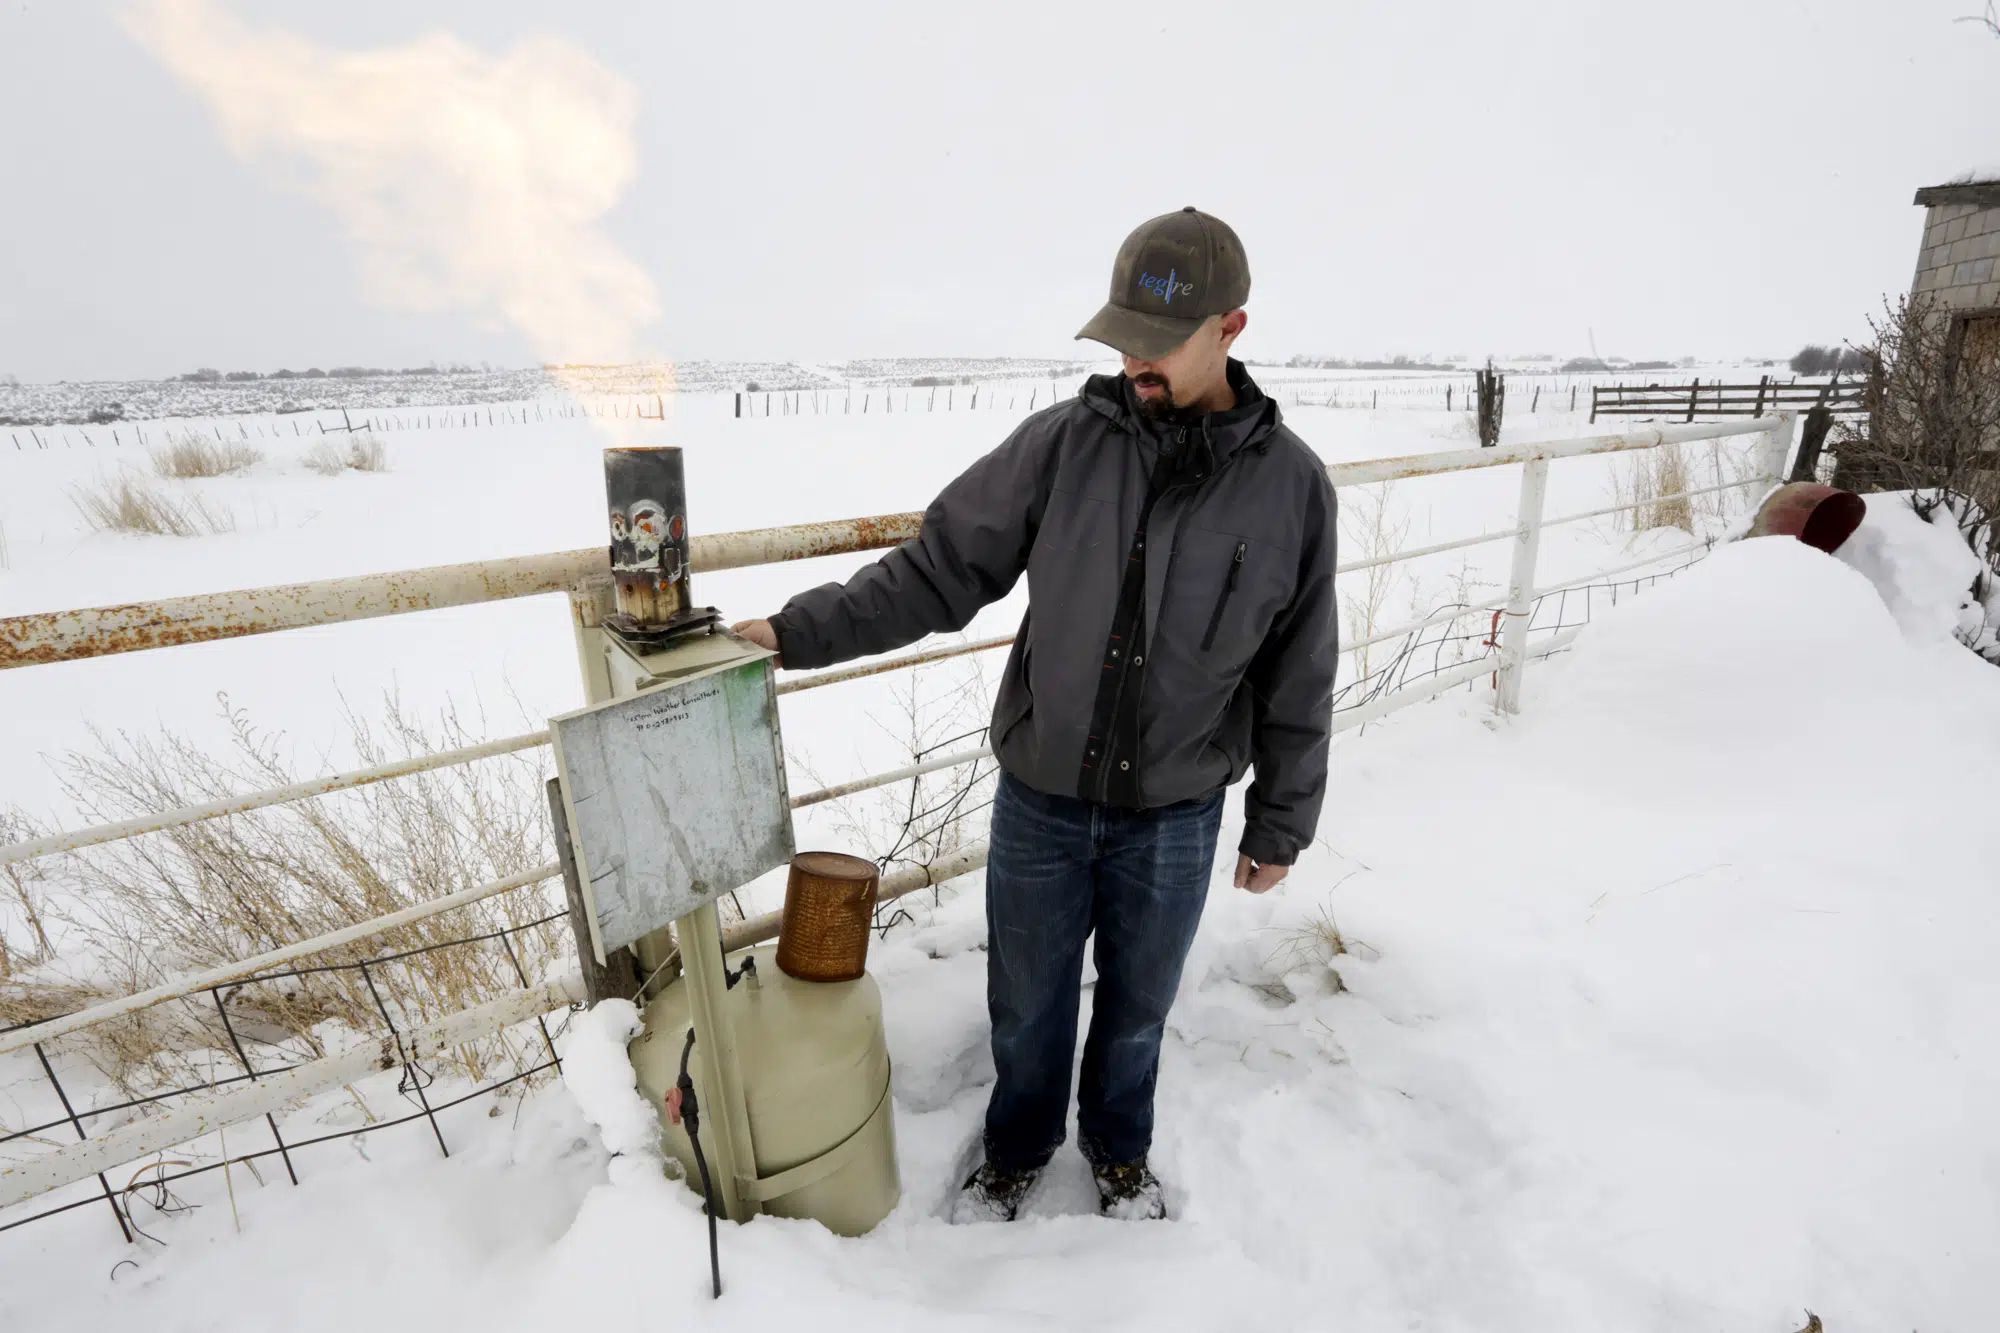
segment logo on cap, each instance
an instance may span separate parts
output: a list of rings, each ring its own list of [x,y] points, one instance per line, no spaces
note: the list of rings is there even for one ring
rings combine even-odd
[[[1168,277],[1162,278],[1147,273],[1140,276],[1139,285],[1144,289],[1162,298],[1164,303],[1171,304],[1175,295],[1192,296],[1194,289],[1193,282],[1177,281],[1177,270],[1170,270]]]

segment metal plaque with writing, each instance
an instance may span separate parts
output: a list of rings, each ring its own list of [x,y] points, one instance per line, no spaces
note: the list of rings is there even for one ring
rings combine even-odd
[[[791,818],[781,756],[774,683],[768,658],[759,658],[550,720],[552,737],[584,895],[590,907],[598,956],[644,936],[789,860],[793,852]]]

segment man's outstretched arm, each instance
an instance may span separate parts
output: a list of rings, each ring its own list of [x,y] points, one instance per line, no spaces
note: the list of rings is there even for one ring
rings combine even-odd
[[[745,622],[736,629],[764,647],[776,649],[785,668],[817,668],[898,648],[931,634],[962,629],[982,607],[1005,596],[1019,579],[1045,508],[1059,426],[1044,416],[1024,422],[1008,439],[949,484],[925,511],[922,532],[862,569],[844,584],[828,583],[794,596],[771,620]]]

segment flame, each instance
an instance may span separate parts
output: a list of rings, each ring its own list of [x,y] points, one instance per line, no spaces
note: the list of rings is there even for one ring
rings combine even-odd
[[[281,29],[252,27],[214,0],[143,0],[123,15],[126,29],[172,73],[204,98],[231,153],[319,201],[339,217],[359,256],[364,296],[388,307],[424,312],[462,310],[484,321],[503,320],[526,336],[545,364],[629,363],[639,358],[641,331],[661,317],[660,296],[650,276],[597,225],[636,177],[636,89],[568,41],[530,36],[502,54],[488,56],[446,32],[371,50],[335,50]]]

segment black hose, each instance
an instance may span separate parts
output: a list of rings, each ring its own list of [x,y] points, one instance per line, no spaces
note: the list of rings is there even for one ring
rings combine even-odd
[[[721,1291],[717,1229],[717,1213],[711,1176],[699,1138],[699,1113],[695,1090],[688,1068],[690,1055],[696,1040],[694,1030],[689,1028],[684,1046],[676,1085],[681,1095],[679,1111],[690,1143],[693,1149],[703,1187],[704,1209],[707,1219],[712,1285],[712,1299],[719,1299]]]

